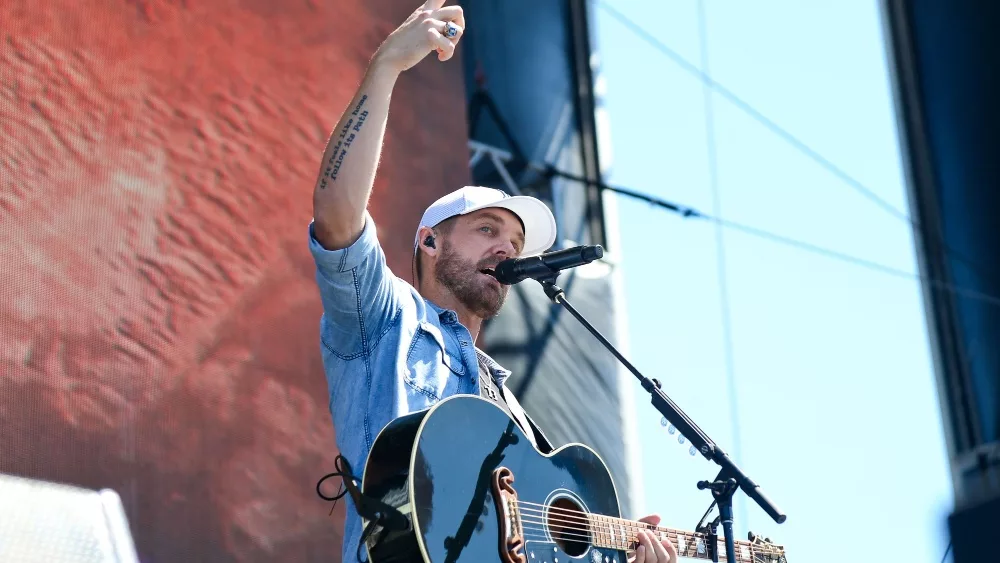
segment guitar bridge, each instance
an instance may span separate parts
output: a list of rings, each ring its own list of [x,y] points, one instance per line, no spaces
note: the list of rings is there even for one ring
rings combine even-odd
[[[506,466],[495,469],[492,476],[492,488],[498,521],[499,555],[502,563],[526,563],[527,561],[524,551],[523,527],[521,521],[517,493],[513,486],[514,478],[513,474]]]

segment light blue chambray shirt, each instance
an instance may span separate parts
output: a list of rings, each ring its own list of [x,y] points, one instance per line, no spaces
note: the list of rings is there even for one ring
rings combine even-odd
[[[503,384],[510,373],[475,347],[471,334],[453,311],[442,309],[425,299],[407,282],[393,275],[387,266],[372,219],[366,212],[364,229],[358,240],[346,249],[328,251],[314,237],[314,223],[309,226],[310,248],[317,267],[316,277],[323,306],[320,331],[321,346],[337,445],[360,478],[373,441],[384,426],[397,417],[430,407],[442,399],[455,394],[480,394],[478,354],[499,386]],[[343,551],[343,562],[355,561],[363,524],[347,495],[347,504]]]

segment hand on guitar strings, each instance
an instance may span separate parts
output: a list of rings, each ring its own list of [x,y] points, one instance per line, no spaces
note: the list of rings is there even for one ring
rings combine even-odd
[[[645,530],[638,530],[638,538],[639,544],[632,556],[628,558],[629,563],[677,563],[678,557],[676,549],[669,539],[659,541],[652,532]],[[637,520],[657,527],[661,519],[660,516],[653,514]]]

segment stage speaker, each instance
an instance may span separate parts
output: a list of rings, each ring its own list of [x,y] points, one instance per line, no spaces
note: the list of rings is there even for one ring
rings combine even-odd
[[[100,491],[0,474],[0,563],[138,563],[138,559],[121,499],[117,493],[107,488]]]

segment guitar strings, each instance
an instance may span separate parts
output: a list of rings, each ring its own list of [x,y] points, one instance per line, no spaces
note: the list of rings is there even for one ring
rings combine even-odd
[[[548,541],[553,541],[557,539],[567,541],[574,541],[587,544],[594,543],[599,544],[603,547],[612,547],[625,550],[634,550],[638,543],[634,541],[627,544],[619,544],[617,543],[612,545],[601,542],[592,542],[590,536],[572,533],[560,533],[553,536],[547,534],[545,528],[524,528],[524,535],[527,537],[532,535],[536,537],[540,535]]]
[[[546,536],[542,535],[526,534],[522,537],[527,541],[533,541],[541,543],[556,543]],[[619,550],[627,553],[634,553],[637,549],[628,547],[630,548],[620,548]],[[685,557],[688,555],[681,554],[678,554]]]
[[[523,513],[530,515],[534,513],[540,513],[543,518],[547,508],[549,512],[555,513],[559,518],[549,518],[556,521],[584,524],[593,528],[595,532],[607,533],[599,529],[600,525],[616,526],[632,531],[643,530],[660,532],[676,536],[683,535],[698,539],[709,540],[704,534],[684,532],[662,527],[648,526],[621,519],[614,519],[619,521],[601,521],[590,518],[590,514],[585,512],[555,507],[545,507],[545,505],[523,501],[515,501],[524,506],[520,507]],[[539,506],[544,508],[533,508]]]
[[[569,519],[549,518],[548,521],[567,525],[558,529],[558,535],[563,538],[574,538],[582,541],[593,542],[596,534],[593,529],[574,527],[581,523],[577,521]],[[530,513],[522,515],[522,529],[526,531],[534,531],[547,532],[551,530],[545,526],[546,522],[544,516]],[[614,544],[610,547],[618,547],[622,549],[634,549],[626,546],[638,542],[638,538],[634,535],[630,536],[625,534],[610,534],[600,531],[601,535],[607,536],[609,541],[613,538]],[[599,544],[605,542],[598,540]],[[627,545],[621,544],[627,541]]]
[[[636,538],[628,538],[628,544],[616,539],[614,543],[607,541],[594,541],[593,537],[587,534],[581,534],[562,530],[553,537],[546,533],[546,528],[542,527],[529,526],[523,528],[525,539],[542,539],[550,543],[557,539],[597,545],[601,547],[609,547],[633,552],[640,543]],[[682,556],[689,556],[698,552],[699,547],[703,550],[707,547],[703,544],[699,546],[695,544],[686,544],[683,549],[673,541],[668,539],[678,550],[678,554]],[[720,544],[720,549],[724,550],[724,546]],[[656,541],[663,541],[662,537]]]
[[[522,526],[523,538],[527,541],[535,541],[547,543],[555,543],[554,538],[548,533],[549,529],[544,526],[545,522],[533,520],[537,517],[529,517],[528,522],[529,526]],[[765,553],[772,550],[763,546],[751,545],[744,546],[751,549],[750,553],[738,552],[736,563],[747,561],[765,561],[764,557],[775,556],[780,556],[780,553]],[[581,534],[574,531],[582,531],[578,528],[562,528],[557,536],[560,539],[570,541],[576,540],[582,543],[595,543],[591,534]],[[695,557],[708,554],[705,550],[707,541],[700,545],[695,543],[688,544],[682,549],[674,542],[680,556],[685,557]],[[636,539],[629,537],[631,545],[627,546],[616,542],[616,545],[608,545],[598,541],[601,547],[609,547],[628,552],[634,552],[638,545]],[[720,539],[720,555],[724,550],[724,540]],[[616,534],[614,539],[618,540],[619,534]]]
[[[547,543],[556,543],[555,539],[544,533],[545,528],[524,528],[525,532],[523,535],[524,541],[533,541]],[[682,550],[678,548],[678,555],[682,557],[695,557],[699,555],[708,555],[704,549],[700,553],[695,545],[689,545]],[[577,538],[581,543],[590,543],[590,536],[577,534],[560,534],[559,539],[572,541]],[[621,551],[634,552],[638,546],[638,542],[632,542],[631,546],[615,545],[599,545],[599,547],[608,547],[617,549]],[[744,561],[749,557],[752,562],[755,556],[766,555],[764,554],[738,554],[737,559],[734,563]],[[720,546],[720,556],[724,550],[724,547]]]
[[[550,529],[545,527],[543,522],[529,521],[527,526],[523,526],[522,530],[526,539],[542,540],[552,543],[556,538],[567,541],[575,541],[623,550],[634,550],[639,544],[637,537],[633,536],[623,538],[616,535],[613,541],[607,537],[599,539],[590,534],[579,532],[571,528],[562,528],[553,536]],[[656,541],[662,541],[666,539],[672,543],[680,556],[687,557],[696,556],[708,547],[709,542],[686,542],[682,549],[677,538],[660,538]],[[751,550],[747,553],[742,551],[738,552],[737,562],[756,557],[781,555],[765,548],[761,549],[756,546],[744,546]],[[725,550],[724,541],[720,539],[717,544],[721,554]]]
[[[525,501],[515,501],[522,509],[522,521],[542,528],[529,527],[524,530],[539,531],[546,532],[546,509],[558,517],[549,516],[548,522],[568,525],[560,529],[563,536],[592,540],[594,535],[600,535],[614,540],[616,546],[620,545],[620,540],[627,540],[631,543],[637,542],[636,531],[643,530],[654,532],[663,540],[662,535],[679,546],[681,539],[691,543],[691,548],[695,548],[699,542],[707,544],[710,540],[707,534],[688,532],[653,526],[644,526],[640,523],[603,515],[608,521],[593,520],[590,514],[581,511],[549,506]],[[755,555],[780,555],[782,549],[773,545],[754,543],[743,540],[735,540],[736,545],[751,549],[751,557]],[[716,541],[724,544],[724,538],[720,537]],[[601,524],[608,525],[607,531],[601,528]],[[687,546],[683,551],[688,551]],[[617,526],[617,530],[611,526]]]
[[[525,541],[529,541],[533,542],[555,544],[556,542],[546,536],[543,536],[526,534],[523,537]],[[620,551],[631,552],[637,551],[633,548],[614,548]],[[687,555],[682,554],[678,554],[683,557],[687,557]]]
[[[634,530],[644,529],[650,531],[657,531],[676,534],[681,532],[676,532],[667,528],[647,527],[636,524],[621,524],[614,522],[603,522],[589,518],[587,513],[576,511],[567,511],[563,509],[549,510],[541,509],[528,506],[521,506],[522,513],[532,515],[537,513],[544,516],[548,512],[552,518],[557,518],[563,521],[580,523],[590,526],[598,526],[601,524]]]
[[[752,563],[767,563],[768,560],[775,561],[771,559],[764,559],[769,554],[753,554],[749,555],[749,559],[741,553],[737,553],[737,557],[735,563],[747,562]],[[556,544],[552,539],[545,535],[532,534],[524,534],[523,538],[526,542],[530,541],[539,543]],[[694,557],[707,557],[707,552],[691,552],[686,548],[683,552],[679,551],[678,555],[685,558]],[[618,548],[619,551],[623,551],[627,554],[634,553],[637,549],[629,548]],[[719,554],[720,560],[725,558],[724,548]]]
[[[631,534],[616,533],[612,534],[607,532],[599,531],[589,527],[579,527],[582,523],[577,521],[557,518],[546,518],[541,515],[523,514],[521,520],[524,523],[542,526],[543,531],[547,522],[560,525],[559,529],[561,533],[572,532],[580,532],[580,537],[590,537],[599,534],[610,537],[613,535],[617,544],[618,539],[626,540],[627,539],[635,540],[636,535],[633,533],[638,530],[630,530]]]
[[[540,543],[557,544],[554,538],[545,533],[545,528],[524,528],[525,532],[522,537],[526,542],[531,541]],[[707,556],[708,554],[703,547],[700,552],[697,546],[691,544],[680,550],[677,545],[678,555],[682,557],[692,557]],[[741,553],[737,553],[736,563],[747,561],[751,562],[761,562],[765,561],[762,557],[775,554],[753,553],[747,554]],[[608,547],[629,553],[634,553],[638,545],[635,547],[618,545],[600,545],[597,547]],[[560,534],[559,539],[567,539],[567,535],[575,536],[580,538],[581,543],[590,543],[590,536],[575,534]],[[724,557],[724,547],[720,546],[720,557]]]
[[[696,538],[700,537],[707,540],[707,535],[702,533],[690,532],[686,532],[663,527],[653,526],[642,523],[619,518],[600,515],[592,515],[589,513],[577,510],[568,509],[525,501],[518,500],[514,502],[522,506],[522,510],[533,510],[539,512],[553,512],[565,517],[576,518],[589,523],[592,522],[599,524],[616,525],[620,527],[625,527],[633,530],[638,529],[652,530],[664,532],[671,534],[680,534],[689,535]],[[600,516],[609,520],[603,521],[591,519],[590,516]]]
[[[557,544],[553,539],[544,534],[540,535],[536,533],[525,533],[522,537],[526,542],[529,541],[540,543]],[[765,563],[768,561],[763,557],[768,557],[768,554],[750,554],[748,560],[745,555],[738,553],[736,563],[747,561],[751,563]],[[679,557],[704,557],[708,555],[707,552],[689,552],[689,548],[678,552]],[[635,553],[636,549],[629,547],[624,548],[618,547],[617,550],[626,552],[626,554]],[[719,553],[720,560],[725,557],[724,550]]]
[[[657,526],[653,526],[639,522],[609,516],[595,515],[582,511],[563,508],[525,501],[517,500],[516,503],[521,506],[522,511],[531,511],[545,513],[546,511],[557,514],[563,518],[576,519],[588,525],[600,525],[617,526],[631,531],[642,530],[663,532],[669,535],[690,537],[694,539],[701,539],[705,541],[709,539],[707,534],[698,532],[688,532]],[[768,544],[757,544],[744,540],[736,540],[737,543],[751,547],[762,547]],[[604,521],[598,520],[594,516],[609,519]],[[603,533],[601,529],[596,530]],[[775,548],[779,547],[771,545]]]
[[[556,543],[549,538],[545,536],[529,535],[525,533],[524,538],[525,541],[530,541],[540,543],[546,543],[552,544]],[[627,553],[634,553],[636,549],[628,548],[623,548],[618,551],[624,551]],[[678,554],[685,557],[687,555]]]
[[[553,535],[561,539],[578,540],[585,543],[595,543],[594,539],[592,534],[582,533],[571,528],[561,528]],[[620,538],[616,537],[613,545],[608,545],[608,547],[616,547],[620,549],[634,549],[632,546],[638,543],[638,539],[634,537]],[[544,526],[544,522],[528,522],[534,526],[523,526],[522,529],[526,532],[539,532],[548,537],[545,532],[550,531]],[[604,544],[609,542],[600,541],[595,542]],[[623,540],[627,540],[627,544],[623,545]],[[662,541],[663,537],[658,540]]]
[[[614,543],[613,547],[619,547],[625,541],[630,545],[638,541],[636,534],[610,533],[587,528],[572,527],[581,523],[574,520],[554,518],[549,518],[548,522],[554,522],[558,524],[568,524],[567,526],[558,528],[558,536],[568,538],[575,538],[592,542],[596,539],[598,543],[604,543],[604,538]],[[521,517],[523,531],[530,531],[551,532],[551,527],[547,528],[545,516],[534,514],[526,514]],[[668,539],[679,546],[679,536],[670,537],[668,533],[666,538],[658,537],[659,540]],[[594,538],[598,534],[605,537],[603,538]],[[692,547],[696,546],[696,542],[691,542]],[[638,530],[633,528],[630,532],[635,532]],[[683,551],[687,550],[686,546]]]

